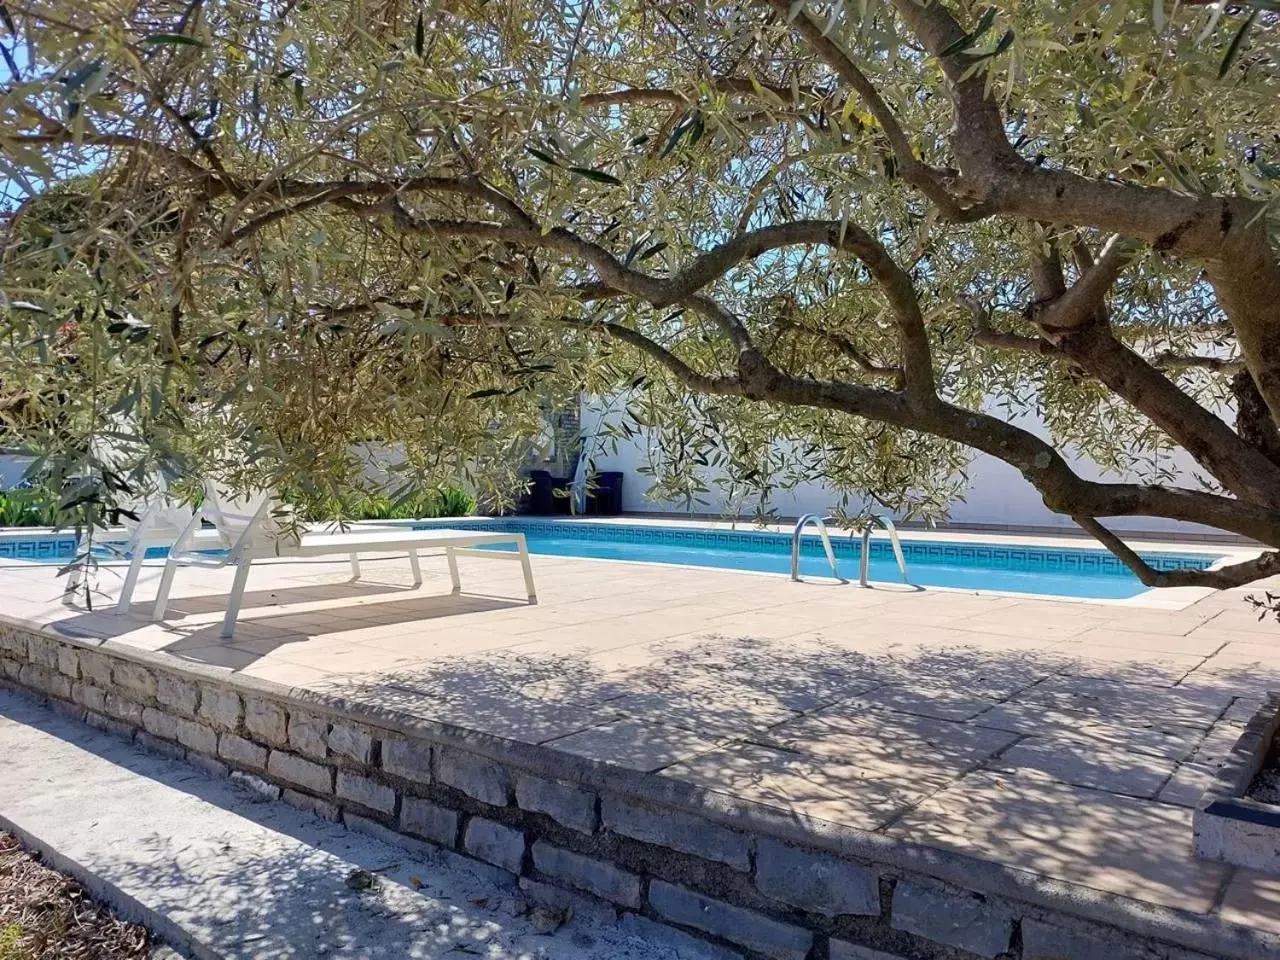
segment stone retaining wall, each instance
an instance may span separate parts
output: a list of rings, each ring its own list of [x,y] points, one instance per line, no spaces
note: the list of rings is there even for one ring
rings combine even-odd
[[[1280,731],[1280,693],[1272,693],[1252,717],[1198,803],[1193,816],[1193,829],[1196,854],[1205,859],[1223,862],[1259,871],[1280,874],[1280,805],[1259,802],[1246,796],[1251,783],[1275,749]]]
[[[537,902],[675,944],[696,945],[714,955],[782,960],[1178,960],[1260,960],[1280,953],[1250,934],[1200,917],[1198,930],[1181,914],[1128,906],[1120,901],[992,865],[875,835],[818,825],[777,810],[709,794],[685,784],[373,708],[176,662],[165,655],[91,645],[0,623],[0,683],[37,693],[60,712],[314,813],[430,855],[466,859],[469,867]]]

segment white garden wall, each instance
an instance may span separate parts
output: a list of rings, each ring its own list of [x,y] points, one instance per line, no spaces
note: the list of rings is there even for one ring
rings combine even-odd
[[[953,503],[950,519],[953,523],[1022,527],[1056,527],[1079,530],[1070,519],[1048,511],[1036,490],[1013,467],[985,454],[977,454],[969,469],[970,484],[964,500]],[[687,512],[686,504],[656,502],[648,498],[649,479],[637,470],[648,462],[647,439],[642,433],[630,443],[618,442],[617,450],[611,454],[594,453],[595,468],[624,472],[624,509],[628,512]],[[775,493],[772,504],[779,516],[794,517],[807,513],[828,513],[838,500],[838,496],[818,483],[804,485],[792,491]],[[1111,523],[1118,530],[1163,532],[1196,535],[1219,532],[1197,525],[1157,519],[1125,518]],[[604,418],[612,418],[617,405],[589,402],[584,405],[583,428],[590,450],[590,437]],[[1090,459],[1078,457],[1071,462],[1078,473],[1087,478],[1115,482],[1135,482],[1144,479],[1137,476],[1118,476],[1102,472]],[[711,483],[706,504],[695,505],[691,513],[721,517],[733,512],[718,496],[717,488]],[[1170,456],[1170,466],[1178,472],[1179,484],[1194,488],[1193,461],[1180,449]],[[1016,419],[1018,425],[1042,435],[1048,435],[1042,423],[1030,416]]]
[[[21,482],[27,468],[34,459],[30,457],[0,452],[0,490],[7,489],[17,485]]]

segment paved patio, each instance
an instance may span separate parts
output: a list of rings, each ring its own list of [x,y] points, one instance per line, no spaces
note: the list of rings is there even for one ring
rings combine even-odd
[[[540,605],[524,604],[518,566],[471,557],[460,560],[465,593],[452,597],[443,559],[424,562],[425,584],[414,590],[403,558],[369,561],[361,582],[351,583],[347,560],[271,562],[254,568],[235,640],[217,636],[231,572],[191,568],[179,573],[166,623],[146,619],[160,567],[145,569],[134,616],[64,606],[52,566],[11,562],[0,568],[3,614],[70,635],[155,651],[239,674],[343,696],[688,782],[801,815],[958,851],[1053,879],[1280,935],[1280,880],[1191,858],[1191,808],[1266,690],[1280,688],[1280,623],[1258,621],[1239,591],[1212,595],[1186,591],[1154,599],[1160,605],[1077,603],[940,591],[792,582],[769,575],[535,556]],[[118,586],[118,568],[100,573],[106,611]]]

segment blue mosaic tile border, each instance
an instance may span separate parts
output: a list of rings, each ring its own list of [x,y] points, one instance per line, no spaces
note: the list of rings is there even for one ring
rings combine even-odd
[[[758,531],[690,530],[659,526],[507,518],[467,521],[467,529],[523,532],[529,537],[671,544],[692,547],[720,547],[742,551],[789,554],[791,539],[789,534]],[[1071,572],[1124,576],[1133,576],[1117,558],[1102,549],[1045,547],[911,540],[901,541],[907,562],[1026,571]],[[1142,555],[1156,570],[1205,569],[1216,560],[1213,556],[1160,553]],[[858,558],[861,552],[860,538],[832,536],[833,550],[838,558]],[[871,541],[871,556],[875,559],[893,559],[892,548],[886,536],[880,532]],[[819,536],[807,533],[802,539],[801,552],[807,556],[821,556],[823,551]]]
[[[677,545],[689,547],[719,547],[735,550],[786,555],[790,550],[790,534],[756,531],[691,530],[658,526],[510,518],[467,520],[466,529],[523,532],[529,537]],[[916,563],[1024,571],[1071,572],[1124,576],[1132,576],[1118,559],[1101,549],[1042,547],[912,540],[901,543],[907,563]],[[47,561],[70,558],[77,544],[73,536],[48,535],[0,540],[0,559]],[[1214,556],[1158,553],[1142,555],[1156,570],[1205,569],[1214,562]],[[831,538],[837,558],[858,558],[861,550],[860,540],[845,535]],[[882,533],[871,544],[871,556],[876,559],[892,559],[892,549]],[[813,533],[802,537],[801,552],[807,556],[822,556],[821,540]],[[147,557],[163,557],[167,551],[163,548],[150,548]]]
[[[77,544],[76,537],[51,536],[11,539],[0,538],[0,559],[43,560],[67,559],[73,555]]]

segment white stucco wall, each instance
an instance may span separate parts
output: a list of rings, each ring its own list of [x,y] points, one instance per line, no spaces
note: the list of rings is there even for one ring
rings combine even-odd
[[[10,488],[20,483],[29,464],[33,462],[33,458],[12,454],[0,453],[0,490]]]
[[[986,454],[977,454],[968,471],[970,480],[964,500],[953,502],[949,519],[955,523],[1020,526],[1047,526],[1079,530],[1070,519],[1047,510],[1036,490],[1014,468]],[[596,469],[622,471],[625,476],[623,493],[624,509],[629,512],[687,512],[685,503],[655,502],[647,497],[650,479],[637,471],[648,459],[646,438],[643,434],[626,443],[618,441],[616,452],[593,454]],[[819,484],[809,483],[790,491],[775,491],[771,504],[779,516],[788,517],[829,512],[839,497]],[[1221,532],[1197,525],[1153,518],[1119,518],[1110,525],[1120,530],[1196,534]],[[1072,461],[1073,468],[1084,478],[1115,482],[1139,482],[1144,478],[1103,473],[1090,459],[1077,458]],[[719,490],[712,484],[704,505],[695,505],[691,513],[714,516],[747,511],[732,511],[719,497]],[[1180,449],[1170,456],[1169,465],[1178,473],[1180,485],[1197,488],[1192,473],[1193,461]],[[609,417],[601,404],[587,403],[583,418],[584,437],[598,429],[602,416]],[[1042,435],[1048,435],[1042,423],[1033,418],[1022,417],[1014,421],[1020,426]]]

